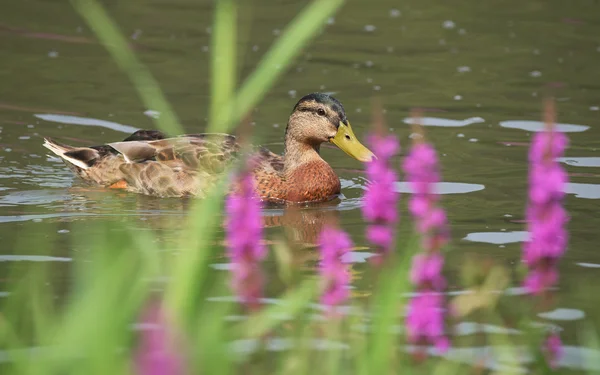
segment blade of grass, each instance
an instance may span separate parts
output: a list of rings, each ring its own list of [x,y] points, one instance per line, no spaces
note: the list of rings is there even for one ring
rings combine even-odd
[[[236,19],[237,15],[236,0],[217,0],[215,9],[211,48],[212,54],[211,69],[212,89],[210,119],[210,129],[221,129],[225,127],[219,122],[224,121],[218,115],[225,105],[230,101],[233,96],[236,82],[236,40],[237,24]]]
[[[215,235],[215,229],[221,218],[220,212],[222,207],[223,193],[226,189],[227,180],[223,179],[209,194],[205,199],[196,202],[191,211],[187,228],[184,232],[180,246],[182,253],[174,263],[172,273],[172,279],[166,290],[166,301],[174,313],[179,314],[179,318],[186,324],[190,323],[195,310],[203,301],[202,290],[208,267],[208,261],[211,251],[216,251],[217,246],[209,246]]]
[[[102,5],[95,0],[71,0],[72,4],[108,51],[115,62],[128,76],[146,107],[160,112],[160,116],[155,121],[159,129],[171,135],[183,133],[183,129],[158,84],[150,72],[137,58],[128,45],[126,40]]]
[[[377,290],[374,299],[372,334],[369,340],[370,354],[368,368],[369,373],[385,374],[390,373],[392,367],[392,359],[395,358],[396,346],[394,342],[398,338],[392,333],[394,324],[398,321],[400,314],[404,309],[405,304],[402,295],[409,292],[412,288],[408,277],[413,254],[418,250],[417,236],[412,236],[407,242],[406,246],[399,247],[406,250],[401,255],[393,253],[395,260],[389,264],[394,265],[384,270],[377,285]]]
[[[221,132],[226,131],[234,124],[239,122],[255,105],[259,103],[275,81],[285,70],[290,63],[319,31],[327,19],[333,15],[345,0],[315,0],[302,11],[288,26],[265,55],[258,66],[244,83],[233,101],[229,102],[220,112],[218,123],[211,124],[210,131]]]
[[[327,373],[332,374],[337,374],[340,372],[340,368],[343,355],[344,354],[342,349],[334,347],[324,352],[326,359],[325,363],[323,363],[323,367],[327,369]],[[344,326],[345,321],[340,320],[332,322],[326,329],[326,339],[327,339],[333,342],[342,342],[342,333]]]
[[[111,225],[106,225],[104,230],[97,236],[108,240],[93,244],[88,262],[78,261],[75,266],[87,269],[87,273],[79,271],[80,282],[83,286],[75,293],[61,320],[57,324],[57,329],[48,333],[42,343],[48,345],[53,360],[46,362],[48,373],[117,373],[124,364],[126,352],[118,352],[116,349],[126,346],[132,334],[129,328],[148,292],[147,273],[148,262],[144,260],[145,253],[136,248],[132,242],[131,237],[138,234],[132,229],[124,232]],[[83,238],[90,240],[89,232],[84,230],[80,232]]]
[[[205,304],[210,304],[210,307],[201,309],[195,317],[195,353],[194,357],[195,373],[206,374],[220,374],[225,375],[230,373],[233,366],[231,349],[229,345],[230,341],[229,333],[230,331],[230,322],[223,318],[230,315],[233,309],[234,303],[229,301],[219,302],[206,302],[205,300],[203,307],[208,306]],[[224,279],[224,275],[221,274],[211,280],[214,287],[211,288],[209,295],[224,295],[230,291],[227,283]]]

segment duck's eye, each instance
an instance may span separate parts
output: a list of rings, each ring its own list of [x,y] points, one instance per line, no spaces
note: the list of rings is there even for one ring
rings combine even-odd
[[[325,116],[326,114],[325,110],[321,108],[320,107],[317,111],[317,114],[321,116]]]

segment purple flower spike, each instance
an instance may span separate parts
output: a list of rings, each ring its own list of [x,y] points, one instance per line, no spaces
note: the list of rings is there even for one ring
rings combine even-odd
[[[544,348],[543,348],[546,353],[547,358],[548,362],[553,369],[555,369],[558,367],[564,351],[560,337],[557,333],[551,333],[546,339],[544,343]]]
[[[321,232],[318,239],[321,255],[320,273],[322,278],[325,283],[325,290],[321,298],[322,303],[330,309],[343,303],[349,297],[349,292],[350,274],[346,266],[342,261],[342,257],[352,249],[353,244],[348,234],[341,230],[326,226]]]
[[[444,335],[444,297],[441,293],[447,284],[442,273],[444,259],[440,250],[450,239],[446,213],[442,208],[438,206],[439,195],[435,194],[435,184],[440,181],[440,175],[436,151],[430,144],[420,141],[414,143],[403,163],[403,168],[412,193],[409,203],[409,210],[415,222],[415,228],[421,236],[421,242],[422,252],[414,256],[410,274],[410,278],[418,294],[410,301],[406,321],[409,342],[420,344],[425,343],[433,344],[439,351],[446,351],[450,345],[449,341]]]
[[[145,328],[141,332],[139,344],[136,351],[135,360],[135,366],[138,375],[180,375],[185,373],[185,369],[183,357],[176,349],[173,332],[169,328],[162,309],[159,303],[153,302],[146,307],[142,317],[142,323]]]
[[[530,235],[528,240],[523,246],[523,254],[522,258],[530,272],[523,283],[529,293],[540,294],[558,282],[557,262],[565,252],[568,240],[568,234],[565,228],[569,216],[561,204],[564,197],[564,187],[568,180],[567,174],[560,164],[555,159],[563,155],[569,141],[565,135],[555,130],[550,122],[546,130],[536,133],[533,137],[529,154],[530,167],[529,172],[529,189],[526,213],[527,229]]]
[[[232,287],[242,302],[252,309],[257,308],[259,300],[262,294],[263,277],[259,262],[264,259],[267,253],[267,249],[263,242],[263,232],[260,201],[255,194],[255,183],[252,175],[244,171],[236,180],[236,189],[226,198],[225,211],[227,217],[226,230],[227,254],[231,260],[232,266]]]
[[[388,226],[384,225],[375,225],[377,224],[368,226],[366,232],[367,240],[380,248],[385,249],[389,249],[393,242],[394,236],[394,229]]]
[[[415,344],[426,342],[432,343],[438,351],[443,352],[447,351],[450,345],[448,340],[444,335],[444,318],[443,295],[433,292],[424,292],[414,297],[409,303],[406,322],[407,322],[407,331],[408,341]]]
[[[395,184],[398,179],[397,174],[390,165],[390,159],[399,152],[400,146],[396,137],[392,135],[385,136],[373,135],[368,138],[369,146],[376,151],[378,158],[366,164],[366,174],[369,184],[363,198],[362,212],[365,219],[372,223],[367,229],[367,239],[385,254],[389,252],[393,246],[394,232],[395,225],[398,221],[398,213],[397,206],[399,195],[395,188]]]
[[[414,257],[410,275],[411,282],[415,285],[426,287],[438,291],[443,290],[445,286],[445,280],[441,274],[444,262],[444,258],[438,253],[433,253],[431,254],[419,254]]]

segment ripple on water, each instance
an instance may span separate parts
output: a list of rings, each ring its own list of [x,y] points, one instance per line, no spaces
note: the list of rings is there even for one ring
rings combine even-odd
[[[408,117],[403,120],[404,123],[409,124],[414,124],[418,123],[424,126],[452,127],[461,127],[466,126],[477,123],[482,123],[486,121],[483,118],[479,117],[474,117],[463,120],[458,120],[442,118],[432,117],[426,117],[418,118]]]
[[[477,191],[484,190],[485,186],[481,184],[462,183],[450,182],[441,182],[435,184],[434,192],[437,194],[460,194],[469,193]],[[396,191],[402,193],[413,193],[408,182],[401,181],[395,183]]]
[[[564,191],[569,194],[574,194],[576,198],[593,199],[600,199],[600,184],[575,183],[568,182]]]
[[[367,259],[371,257],[377,255],[374,253],[362,251],[351,251],[342,255],[341,259],[343,263],[363,263],[367,262]]]
[[[580,263],[576,263],[578,266],[588,268],[600,268],[600,264],[594,263],[578,262]]]
[[[585,313],[578,309],[558,308],[547,312],[539,313],[537,315],[542,318],[550,320],[568,321],[579,320],[583,319],[585,317]]]
[[[502,327],[502,326],[469,322],[465,321],[454,325],[453,330],[455,335],[471,335],[477,333],[502,334],[521,334],[522,332],[516,329]]]
[[[511,120],[509,121],[502,121],[498,124],[502,127],[507,128],[519,129],[532,132],[535,132],[543,130],[545,126],[544,122],[538,121],[516,120]],[[582,132],[587,130],[591,127],[585,125],[581,125],[562,123],[558,123],[560,124],[556,124],[556,129],[562,132],[568,133],[569,132]]]
[[[61,257],[48,256],[34,255],[0,255],[0,262],[14,262],[18,261],[41,262],[71,262],[72,260],[71,258]]]
[[[21,191],[12,191],[0,197],[0,206],[34,205],[45,205],[57,202],[66,201],[70,199],[70,194],[62,190],[23,190]]]
[[[331,350],[350,349],[349,345],[345,343],[322,339],[310,339],[303,342],[292,340],[285,338],[272,337],[262,341],[255,339],[243,339],[232,341],[231,346],[232,350],[238,353],[244,354],[249,354],[262,348],[268,351],[286,351],[298,346],[298,344],[305,345],[316,350]]]
[[[494,244],[505,244],[523,242],[527,240],[528,236],[528,231],[512,231],[510,232],[478,232],[470,233],[462,239],[473,242],[478,242]]]
[[[68,115],[52,114],[35,114],[34,116],[43,120],[51,122],[55,122],[65,124],[69,124],[87,126],[95,126],[102,127],[121,132],[129,134],[141,129],[132,126],[120,124],[115,122],[98,119],[75,116]]]
[[[557,161],[564,163],[568,165],[582,167],[600,167],[600,157],[564,157],[560,158],[557,158]]]

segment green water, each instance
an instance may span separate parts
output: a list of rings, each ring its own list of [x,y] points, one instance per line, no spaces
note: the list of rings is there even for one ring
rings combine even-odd
[[[252,114],[256,135],[275,152],[282,152],[282,136],[288,116],[297,99],[313,91],[333,92],[342,102],[358,137],[367,132],[373,96],[382,99],[389,129],[399,136],[404,147],[409,143],[410,128],[404,121],[412,107],[421,107],[433,125],[426,131],[440,153],[444,180],[453,184],[442,186],[455,246],[447,257],[451,291],[459,291],[457,273],[465,254],[476,253],[510,266],[519,264],[527,174],[526,147],[531,135],[520,121],[540,121],[543,97],[550,95],[556,97],[559,123],[566,124],[571,143],[565,164],[570,176],[566,206],[570,214],[570,247],[562,263],[556,310],[539,321],[561,326],[566,345],[576,345],[579,325],[586,320],[597,320],[599,299],[592,288],[600,276],[600,255],[597,251],[600,189],[600,127],[600,74],[600,4],[594,1],[409,1],[350,1],[286,72]],[[128,80],[66,1],[23,0],[5,3],[0,18],[0,40],[3,52],[0,68],[0,298],[10,298],[9,268],[23,271],[40,261],[52,264],[48,283],[68,289],[73,255],[87,251],[84,244],[73,245],[71,226],[73,222],[116,222],[158,232],[166,242],[175,238],[189,202],[157,199],[81,186],[60,161],[49,157],[41,144],[46,135],[74,144],[89,145],[122,139],[131,128],[153,128],[153,123]],[[106,2],[139,57],[156,77],[188,132],[202,132],[208,111],[211,1],[149,1]],[[338,204],[290,214],[281,210],[267,210],[270,239],[282,232],[298,244],[312,242],[324,220],[336,215],[359,247],[366,246],[358,201],[365,187],[361,164],[335,149],[325,148],[323,154],[341,176],[344,196]],[[303,6],[302,2],[256,0],[243,3],[240,13],[240,78],[246,77],[278,34]],[[362,261],[369,250],[352,255],[356,299],[370,291],[359,275],[369,266]],[[312,268],[318,255],[312,250],[299,247],[295,254],[298,267]],[[577,369],[577,349],[570,346],[566,358],[568,366]],[[92,119],[107,121],[99,126],[83,126]]]

